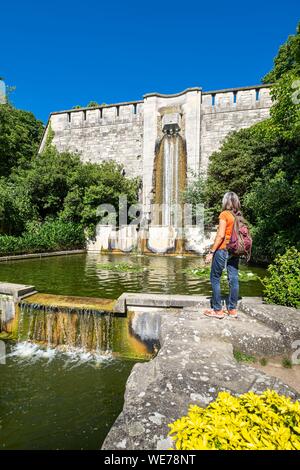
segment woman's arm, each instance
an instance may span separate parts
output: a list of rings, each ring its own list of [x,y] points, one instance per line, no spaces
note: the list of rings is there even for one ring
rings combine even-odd
[[[220,245],[221,245],[225,238],[226,224],[226,220],[222,219],[220,219],[218,228],[214,243],[212,247],[211,246],[211,251],[216,251]]]
[[[211,248],[210,252],[206,257],[206,262],[209,263],[211,262],[213,256],[213,252],[215,252],[222,243],[223,242],[225,238],[226,224],[226,220],[222,219],[220,219],[218,228],[216,236],[212,247]]]

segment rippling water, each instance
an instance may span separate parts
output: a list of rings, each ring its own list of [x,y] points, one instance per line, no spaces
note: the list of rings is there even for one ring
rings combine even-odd
[[[124,292],[146,292],[174,294],[197,294],[210,295],[211,291],[209,280],[194,277],[183,270],[187,268],[195,268],[201,266],[201,258],[196,257],[152,256],[119,255],[111,254],[105,255],[89,254],[77,255],[7,262],[0,262],[0,281],[15,282],[35,285],[36,289],[42,292],[57,294],[86,296],[110,298],[116,298]],[[126,272],[122,273],[100,269],[97,265],[108,263],[120,263],[123,262],[131,263],[143,267],[145,271],[139,272]],[[240,282],[241,295],[257,296],[262,294],[262,286],[259,280],[253,281]],[[254,273],[263,276],[266,271],[262,268],[241,266],[241,270]]]
[[[1,367],[0,403],[1,407],[0,449],[99,449],[104,438],[122,408],[125,382],[136,360],[125,360],[122,354],[130,348],[140,348],[140,344],[125,324],[125,319],[116,319],[120,324],[124,324],[127,328],[114,328],[114,337],[120,347],[121,355],[118,359],[111,354],[101,354],[77,348],[73,349],[50,348],[37,343],[22,340],[18,343],[7,343],[7,364]],[[0,281],[33,284],[41,292],[56,294],[116,298],[124,292],[150,292],[174,294],[211,294],[209,280],[198,278],[186,273],[187,268],[195,269],[201,265],[201,259],[196,257],[166,257],[87,254],[0,263]],[[137,265],[144,269],[140,272],[127,272],[123,273],[103,270],[98,264],[125,262]],[[249,275],[249,280],[241,283],[241,295],[261,295],[262,286],[258,280],[251,281]],[[244,271],[264,276],[264,269],[240,267]],[[137,333],[141,335],[137,317],[133,325]],[[148,328],[141,333],[147,336]],[[149,328],[155,329],[155,325],[149,324]]]
[[[135,361],[112,358],[111,355],[95,358],[90,353],[78,351],[61,352],[57,349],[43,349],[38,345],[26,342],[15,344],[7,344],[7,354],[6,365],[1,365],[0,408],[0,449],[75,449],[99,449],[106,435],[122,408],[125,384]]]

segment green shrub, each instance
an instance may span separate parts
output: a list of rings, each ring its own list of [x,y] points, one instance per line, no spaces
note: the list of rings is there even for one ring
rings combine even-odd
[[[300,450],[300,401],[293,403],[290,398],[278,395],[275,391],[267,390],[260,395],[252,392],[245,393],[239,397],[235,397],[226,392],[220,392],[216,400],[203,409],[198,406],[190,406],[188,414],[169,425],[171,429],[170,434],[175,442],[176,450]]]
[[[290,359],[287,357],[283,357],[282,361],[282,365],[284,368],[291,369],[292,367],[292,363],[291,359]]]
[[[69,222],[63,222],[60,220],[49,220],[42,224],[36,223],[31,223],[27,225],[27,229],[22,236],[16,237],[17,236],[0,235],[0,255],[4,256],[9,255],[28,253],[73,249],[80,248],[84,248],[85,244],[85,239],[83,230],[80,225]]]
[[[256,361],[255,357],[244,353],[239,351],[234,351],[234,356],[237,362],[241,362],[252,363],[256,362]]]
[[[264,358],[261,358],[259,362],[260,362],[260,365],[265,366],[268,364],[268,360],[267,359],[263,357]]]
[[[300,306],[300,252],[294,247],[293,247],[286,250],[285,254],[277,256],[272,264],[269,265],[268,270],[268,276],[263,279],[263,283],[265,288],[264,293],[264,300],[268,303],[273,303],[281,305],[299,308]]]

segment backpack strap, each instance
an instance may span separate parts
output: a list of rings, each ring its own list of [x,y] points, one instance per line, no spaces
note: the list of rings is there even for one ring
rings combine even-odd
[[[226,212],[228,212],[232,215],[234,219],[231,233],[229,237],[230,238],[225,238],[227,244],[229,243],[235,226],[238,224],[238,220],[234,213],[230,210],[226,210]]]

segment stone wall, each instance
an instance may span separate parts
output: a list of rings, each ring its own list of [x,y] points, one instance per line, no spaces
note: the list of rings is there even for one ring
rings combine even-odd
[[[200,167],[202,171],[206,172],[210,155],[215,151],[219,149],[223,141],[228,134],[233,131],[248,127],[269,117],[269,112],[271,105],[270,88],[263,85],[263,87],[250,88],[202,93],[201,114],[201,136]]]
[[[49,122],[54,133],[53,143],[60,152],[67,150],[74,152],[78,152],[84,162],[89,162],[98,163],[102,161],[113,160],[123,164],[129,176],[141,176],[142,170],[143,121],[143,103],[139,102],[123,103],[119,105],[107,106],[96,108],[85,108],[55,113],[51,114]],[[42,143],[41,150],[45,142],[45,136]]]
[[[151,191],[155,143],[159,135],[159,125],[161,118],[161,109],[177,106],[181,109],[184,124],[183,135],[187,144],[187,158],[188,170],[195,172],[199,170],[206,172],[210,155],[215,151],[219,149],[225,137],[232,131],[247,127],[268,117],[271,105],[270,88],[266,85],[256,85],[258,86],[202,92],[200,88],[191,88],[177,94],[169,95],[162,95],[158,93],[145,94],[143,101],[128,102],[111,105],[104,105],[97,108],[84,108],[52,113],[48,119],[55,134],[53,142],[60,151],[68,150],[80,153],[82,161],[99,162],[106,160],[114,160],[123,164],[128,176],[142,176],[144,189],[143,200],[145,206],[149,205],[149,192]],[[49,127],[48,124],[40,149],[43,149]]]

